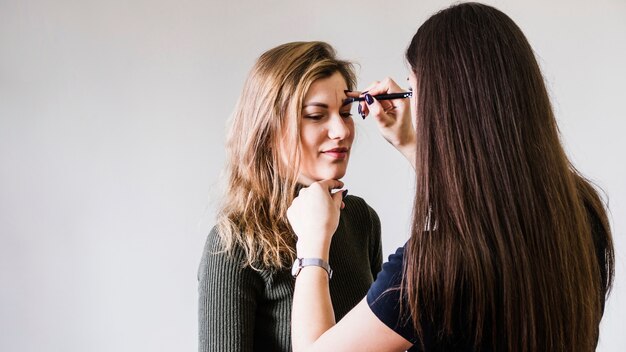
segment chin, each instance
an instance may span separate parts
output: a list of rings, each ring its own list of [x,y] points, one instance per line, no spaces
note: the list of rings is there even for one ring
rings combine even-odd
[[[334,164],[336,165],[318,165],[312,170],[302,170],[300,173],[301,178],[300,183],[310,183],[328,179],[334,179],[338,180],[344,177],[346,173],[347,169],[347,164],[340,165]]]
[[[340,179],[344,177],[346,173],[345,169],[341,170],[329,170],[325,172],[319,174],[320,178],[319,177],[320,180],[327,179]]]

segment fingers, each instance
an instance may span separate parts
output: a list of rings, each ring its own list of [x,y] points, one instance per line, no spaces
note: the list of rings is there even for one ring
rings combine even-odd
[[[314,182],[308,187],[304,187],[298,191],[298,195],[303,194],[311,190],[321,190],[327,193],[331,193],[332,190],[342,188],[344,184],[342,181],[330,179]]]
[[[294,199],[293,204],[300,202],[311,197],[317,197],[325,194],[325,197],[330,197],[333,203],[340,209],[344,209],[345,207],[343,200],[347,194],[347,190],[333,192],[333,190],[339,189],[343,187],[344,183],[338,180],[329,179],[312,183],[309,187],[302,188],[299,192],[298,196]],[[287,212],[287,216],[289,217],[289,212],[290,207]]]
[[[403,90],[392,78],[387,77],[381,81],[376,81],[369,85],[361,94],[368,93],[373,95],[402,92]]]
[[[392,78],[388,77],[381,81],[376,81],[369,85],[360,95],[368,94],[372,96],[383,94],[403,92],[404,91]],[[359,112],[363,119],[367,116],[372,112],[371,106],[365,102],[360,102],[359,108]],[[385,117],[381,115],[380,112],[388,111],[394,108],[393,103],[386,101],[384,103],[385,105],[378,112],[377,117]],[[380,108],[380,102],[378,102],[379,106]],[[389,123],[386,120],[385,123]]]
[[[332,191],[333,189],[337,189],[342,188],[344,184],[342,181],[331,179],[326,179],[328,180],[324,180],[313,183],[311,186],[312,187],[316,184],[324,189],[328,192]]]
[[[344,208],[343,200],[344,196],[343,197],[343,192],[335,192],[331,197],[333,201],[333,202],[337,208],[342,209]]]
[[[374,81],[374,82],[364,89],[361,94],[369,93],[370,92],[375,90],[379,90],[379,86],[381,85],[381,81]]]
[[[379,101],[372,97],[371,96],[371,100],[367,101],[368,107],[369,112],[378,118],[378,117],[384,113],[384,109],[381,105]]]
[[[362,94],[361,93],[360,91],[352,91],[346,90],[344,91],[347,97],[358,97]]]
[[[377,121],[382,127],[386,127],[390,126],[394,124],[396,120],[393,110],[396,109],[394,105],[388,101],[384,102],[386,106],[382,106],[381,102],[370,96],[370,100],[368,102],[368,109],[370,114],[374,116]]]

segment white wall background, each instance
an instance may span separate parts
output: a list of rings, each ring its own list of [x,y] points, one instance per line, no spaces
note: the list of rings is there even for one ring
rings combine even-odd
[[[360,87],[388,75],[402,82],[407,74],[402,54],[417,27],[433,12],[451,4],[447,1],[393,1],[394,7],[379,1],[285,1],[111,0],[0,0],[0,351],[189,351],[197,349],[196,272],[206,234],[213,221],[219,175],[224,159],[224,123],[231,112],[249,68],[261,52],[280,43],[297,40],[326,40],[337,48],[341,56],[360,63]],[[626,339],[622,324],[626,314],[626,236],[626,135],[626,2],[622,0],[570,1],[493,1],[489,1],[510,15],[524,31],[536,51],[550,89],[566,147],[576,166],[608,192],[617,254],[617,277],[601,328],[599,351],[625,351]],[[358,135],[349,173],[345,179],[351,193],[363,196],[381,215],[386,253],[405,242],[413,190],[409,166],[379,136],[372,121],[356,120]]]

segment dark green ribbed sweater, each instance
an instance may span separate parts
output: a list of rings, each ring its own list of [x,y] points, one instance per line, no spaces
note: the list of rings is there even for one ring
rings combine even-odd
[[[204,250],[198,274],[199,284],[199,351],[291,351],[290,321],[292,300],[295,281],[288,270],[278,272],[256,271],[249,267],[243,267],[243,251],[236,248],[231,254],[219,253],[221,249],[219,238],[214,227],[209,235]],[[344,201],[346,207],[342,210],[338,228],[332,239],[329,262],[334,272],[329,285],[336,321],[338,321],[364,297],[382,265],[382,252],[379,217],[360,197],[347,196]]]

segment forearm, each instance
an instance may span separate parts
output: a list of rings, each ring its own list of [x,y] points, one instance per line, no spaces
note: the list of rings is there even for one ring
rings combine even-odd
[[[343,183],[336,180],[325,180],[311,184],[307,189],[303,189],[287,211],[287,215],[291,225],[298,238],[296,245],[297,258],[317,258],[328,263],[330,247],[332,236],[338,226],[342,196],[342,192],[337,192],[331,195],[331,190],[343,187]],[[295,285],[292,310],[292,346],[294,351],[310,351],[315,349],[313,345],[324,333],[335,325],[334,314],[329,291],[329,272],[325,268],[315,265],[308,265],[300,268]]]
[[[414,170],[416,167],[416,141],[411,141],[413,142],[409,143],[403,145],[395,146],[398,151],[408,160],[413,168]]]
[[[309,266],[302,269],[297,278],[294,293],[292,315],[292,342],[294,352],[313,350],[314,344],[319,338],[323,334],[328,330],[335,325],[335,319],[329,291],[329,279],[328,274],[323,268],[315,266]]]

